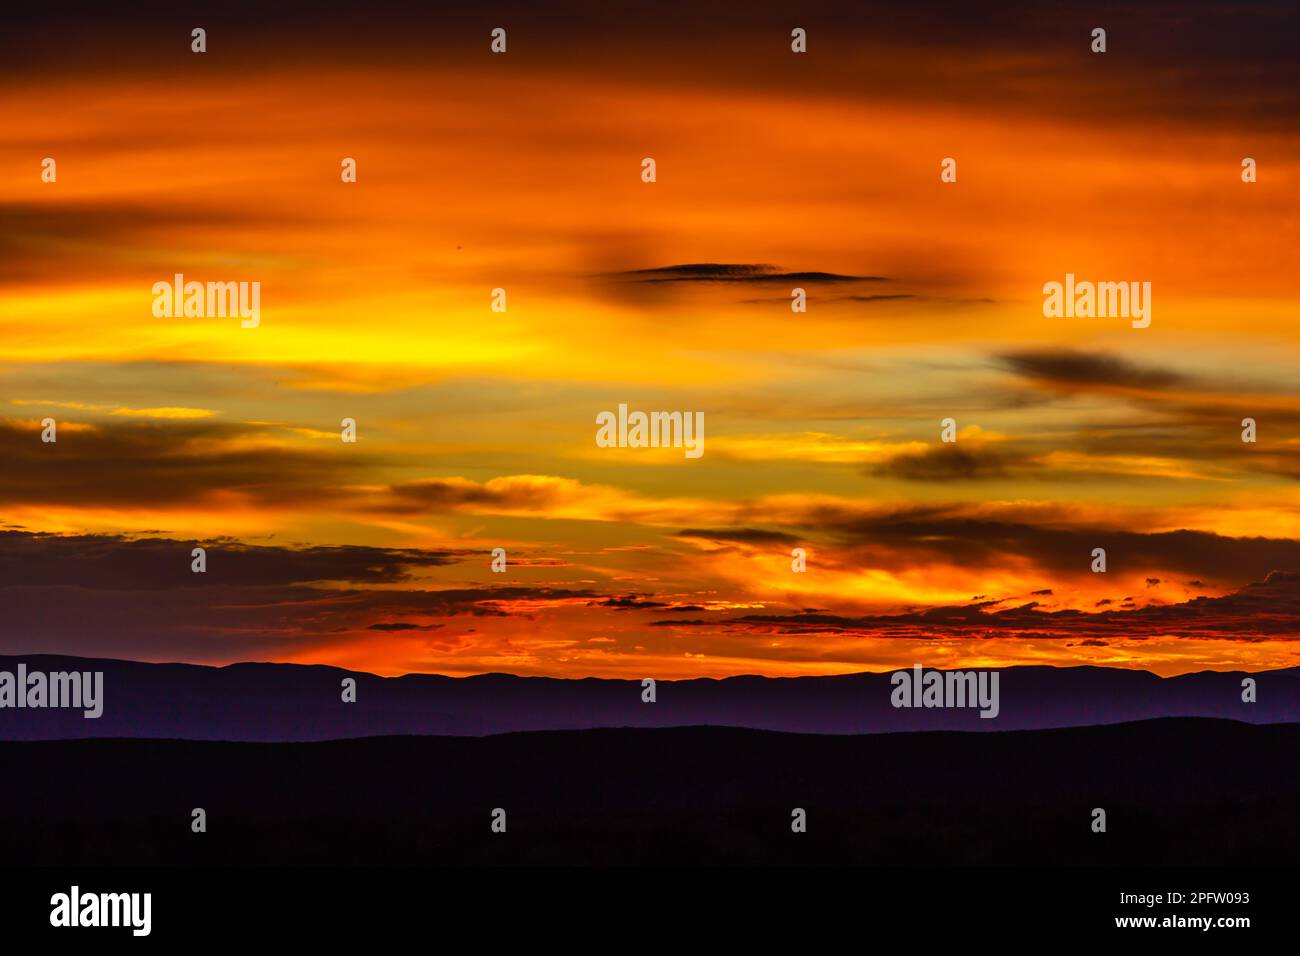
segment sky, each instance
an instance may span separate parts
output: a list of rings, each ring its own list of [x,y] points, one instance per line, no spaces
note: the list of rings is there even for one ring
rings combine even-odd
[[[1300,213],[1300,79],[1293,52],[1300,12],[1283,4],[1025,4],[957,14],[941,4],[613,5],[570,2],[550,5],[328,4],[193,8],[147,3],[117,15],[86,5],[17,12],[0,48],[0,235],[0,650],[223,664],[246,659],[326,663],[391,675],[414,671],[672,678],[843,673],[906,666],[1111,665],[1174,673],[1300,665],[1300,397],[1294,280]],[[596,416],[619,408],[704,413],[704,452],[598,446]],[[1044,317],[1043,284],[1081,280],[1151,283],[1151,326],[1136,330],[1126,318]],[[152,286],[180,272],[187,280],[260,282],[260,318],[154,315]],[[790,51],[792,28],[807,29],[807,54]],[[207,29],[207,53],[191,52],[191,28]],[[1107,29],[1107,52],[1090,52],[1092,28]],[[192,548],[206,548],[207,571],[191,572]],[[496,26],[507,30],[506,53],[489,50]],[[794,287],[806,289],[807,312],[790,310]],[[357,182],[341,181],[343,158],[356,159]],[[956,159],[956,182],[940,181],[943,159]],[[356,421],[356,443],[340,440],[342,419]],[[57,421],[57,442],[41,441],[43,419]]]

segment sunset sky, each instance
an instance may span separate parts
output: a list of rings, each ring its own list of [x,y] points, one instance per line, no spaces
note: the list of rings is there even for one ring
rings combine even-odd
[[[372,671],[658,677],[843,673],[911,665],[1104,664],[1173,672],[1300,665],[1300,292],[1296,285],[1300,227],[1300,14],[1289,5],[1008,6],[959,14],[925,3],[909,12],[857,3],[655,6],[638,13],[585,3],[456,6],[375,4],[190,12],[147,3],[120,18],[16,14],[0,50],[0,354],[0,651],[223,663],[254,659],[325,663]],[[1065,277],[1152,283],[1152,326],[1135,330],[1125,318],[1043,318],[1043,284]],[[705,453],[596,446],[596,415],[618,408],[705,413]],[[262,319],[154,317],[152,285],[178,273],[193,281],[260,281]],[[791,28],[808,29],[808,53],[790,52]],[[208,548],[207,573],[189,571],[195,544]],[[191,53],[191,28],[206,28],[208,53]],[[340,182],[342,158],[356,158],[358,182]],[[940,182],[942,158],[956,158],[958,182]],[[507,29],[507,53],[488,50],[495,26]],[[794,286],[808,290],[807,313],[789,309]],[[1106,54],[1088,50],[1096,26],[1108,31]],[[1242,158],[1257,160],[1258,182],[1242,183]],[[58,421],[58,443],[40,441],[45,417]],[[1090,571],[1095,547],[1107,549],[1107,573]],[[642,158],[656,159],[657,182],[641,182]],[[508,551],[506,574],[489,570],[496,547]],[[1257,420],[1258,442],[1241,441],[1244,417]],[[43,158],[57,160],[57,182],[41,182]],[[496,287],[507,289],[508,312],[490,310]],[[346,417],[358,423],[355,445],[339,438]],[[791,571],[791,549],[802,547],[808,571]],[[939,441],[948,416],[960,438]]]

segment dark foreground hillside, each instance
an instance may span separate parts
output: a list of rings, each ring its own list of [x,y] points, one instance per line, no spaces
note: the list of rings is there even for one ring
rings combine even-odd
[[[111,740],[0,743],[0,822],[9,863],[134,864],[420,863],[425,864],[726,864],[833,863],[914,865],[992,863],[1084,864],[1292,864],[1300,848],[1300,724],[1258,726],[1207,719],[1172,719],[1113,726],[990,734],[924,733],[866,736],[810,736],[725,728],[623,729],[525,733],[476,738],[392,737],[294,744]],[[191,833],[191,809],[207,810],[208,833]],[[1107,810],[1108,833],[1091,832],[1092,808]],[[807,810],[807,833],[791,833],[791,810]],[[491,814],[506,809],[507,833],[492,833]]]

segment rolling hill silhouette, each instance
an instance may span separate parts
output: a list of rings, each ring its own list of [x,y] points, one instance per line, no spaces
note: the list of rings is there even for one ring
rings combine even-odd
[[[0,820],[9,862],[64,864],[826,864],[1291,864],[1300,842],[1300,724],[1258,726],[1222,720],[1170,719],[1111,726],[983,734],[802,735],[713,727],[533,732],[484,737],[387,737],[314,743],[235,743],[165,740],[0,741]],[[191,832],[192,809],[207,811],[207,833]],[[791,831],[793,809],[806,810],[807,832]],[[1092,811],[1107,811],[1107,832],[1092,832]],[[491,832],[492,812],[506,811],[507,832]]]

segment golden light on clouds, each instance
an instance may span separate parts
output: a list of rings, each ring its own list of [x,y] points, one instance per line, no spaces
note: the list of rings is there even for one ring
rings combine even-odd
[[[547,43],[501,67],[395,49],[383,64],[333,63],[326,48],[279,65],[224,63],[207,72],[166,66],[166,84],[127,70],[0,85],[0,192],[4,197],[0,434],[10,463],[0,489],[8,533],[252,543],[270,548],[395,548],[448,553],[447,561],[371,581],[365,560],[354,569],[355,607],[332,594],[310,613],[176,626],[208,636],[196,659],[235,660],[257,639],[268,656],[371,670],[673,676],[832,673],[910,664],[1101,663],[1167,672],[1296,664],[1289,631],[1231,596],[1299,563],[1300,392],[1295,385],[1295,223],[1300,217],[1300,135],[1252,100],[1244,120],[1223,112],[1214,90],[1180,93],[1156,77],[1116,115],[1099,115],[1089,97],[1119,79],[1079,80],[1079,64],[953,46],[913,85],[917,51],[870,47],[781,83],[742,55],[666,77],[634,35],[600,78]],[[1044,319],[1041,287],[1066,275],[1153,284],[1153,325],[1139,332],[1122,319]],[[597,447],[596,415],[619,406],[705,413],[704,451]],[[154,316],[151,286],[180,273],[190,280],[260,282],[262,318]],[[122,651],[165,660],[167,646],[129,638]],[[1260,157],[1259,182],[1239,181],[1243,155]],[[1108,572],[1089,571],[1091,547],[1108,548]],[[941,158],[957,158],[957,183],[940,183]],[[43,156],[58,158],[57,183],[40,181]],[[58,420],[58,444],[39,444],[45,418]],[[510,553],[506,574],[488,568],[493,547]],[[1245,416],[1259,420],[1258,442],[1239,440]],[[639,179],[643,157],[656,159],[657,182]],[[356,159],[357,182],[340,181],[343,158]],[[806,290],[807,312],[791,312],[792,289]],[[345,418],[356,421],[357,443],[339,441]],[[959,439],[941,442],[941,421],[952,417]]]

